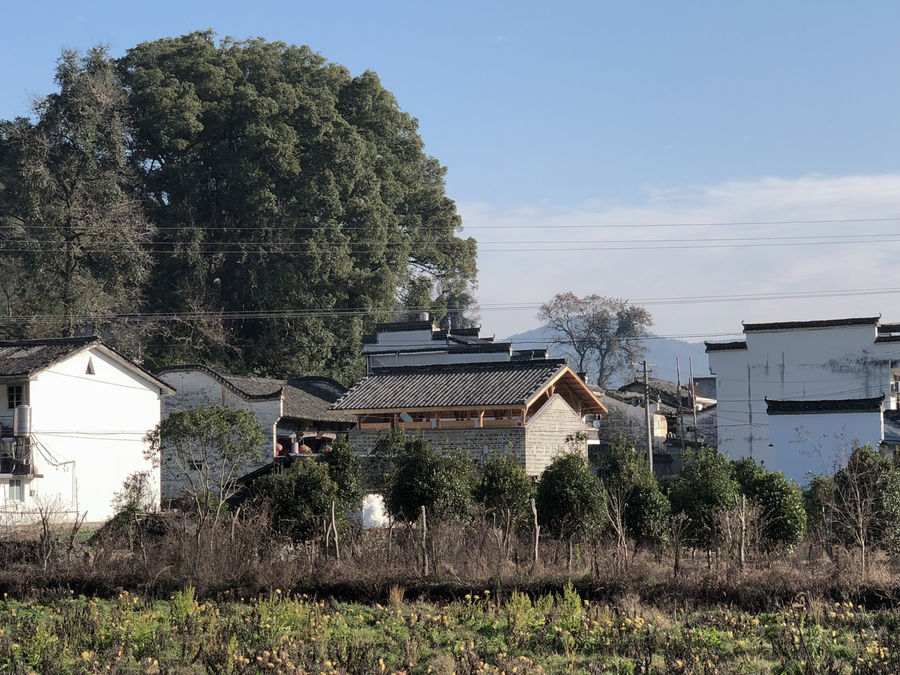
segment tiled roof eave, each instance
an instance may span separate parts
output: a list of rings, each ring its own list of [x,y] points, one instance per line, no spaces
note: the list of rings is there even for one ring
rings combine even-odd
[[[283,391],[283,386],[277,390],[270,393],[262,394],[254,394],[246,391],[237,386],[233,383],[224,375],[215,370],[211,367],[199,364],[188,364],[162,368],[156,371],[156,375],[162,375],[167,373],[184,371],[197,370],[211,377],[237,395],[247,400],[264,401],[278,400],[282,397]]]

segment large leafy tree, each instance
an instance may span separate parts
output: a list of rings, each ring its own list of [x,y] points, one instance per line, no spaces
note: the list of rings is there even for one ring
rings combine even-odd
[[[129,93],[136,125],[133,160],[143,179],[143,197],[152,220],[159,228],[154,247],[163,251],[151,282],[150,310],[191,315],[185,321],[168,323],[162,346],[153,355],[156,361],[205,359],[264,372],[324,372],[349,378],[359,368],[358,343],[366,324],[401,300],[411,279],[424,276],[439,288],[462,288],[475,278],[475,241],[456,236],[461,221],[444,191],[444,168],[424,151],[415,119],[403,111],[372,71],[355,77],[308,48],[264,41],[217,41],[210,31],[137,45],[118,64]],[[222,313],[256,312],[282,309],[292,313],[280,318],[232,320]]]
[[[127,150],[131,132],[127,112],[127,95],[104,48],[93,49],[84,56],[66,50],[58,61],[56,73],[57,92],[35,101],[34,118],[0,122],[0,285],[8,321],[0,323],[2,334],[15,337],[75,334],[77,330],[105,328],[111,315],[136,311],[152,263],[146,245],[153,233],[137,199],[136,178],[128,162]]]
[[[718,518],[721,514],[733,508],[739,493],[739,486],[733,475],[731,466],[727,457],[718,453],[714,449],[702,448],[696,452],[687,456],[681,473],[670,492],[670,498],[673,512],[685,514],[690,524],[690,534],[696,544],[705,547],[708,551],[715,546],[721,533]]]
[[[652,315],[644,308],[630,304],[625,300],[601,296],[594,294],[580,298],[571,292],[556,294],[550,301],[541,305],[537,317],[552,330],[555,343],[570,351],[573,356],[579,372],[592,373],[599,385],[604,386],[617,374],[643,355],[646,348],[642,341],[648,336],[647,329],[653,324]]]

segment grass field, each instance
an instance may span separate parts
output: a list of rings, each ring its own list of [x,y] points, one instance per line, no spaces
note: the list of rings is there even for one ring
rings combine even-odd
[[[215,603],[198,601],[190,588],[166,601],[147,601],[126,592],[113,601],[71,596],[44,602],[21,602],[4,599],[0,605],[0,671],[18,673],[205,673],[303,672],[308,673],[496,673],[576,672],[743,673],[776,672],[844,673],[900,673],[900,612],[888,610],[866,611],[849,603],[806,601],[777,612],[749,614],[724,607],[697,611],[659,610],[625,598],[614,606],[584,601],[571,586],[561,593],[533,599],[516,593],[499,601],[487,590],[444,604],[405,602],[399,589],[394,589],[384,605],[337,603],[274,591],[259,598],[240,598]]]

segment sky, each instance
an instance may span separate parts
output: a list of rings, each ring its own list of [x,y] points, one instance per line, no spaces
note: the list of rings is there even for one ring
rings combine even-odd
[[[257,37],[307,45],[356,74],[373,69],[405,110],[418,119],[426,150],[447,167],[447,195],[456,201],[467,235],[479,240],[479,296],[484,332],[504,337],[537,326],[536,307],[560,291],[620,297],[646,306],[654,314],[656,334],[709,340],[741,333],[740,321],[794,320],[882,314],[889,321],[900,316],[900,93],[900,3],[871,1],[643,2],[293,2],[36,2],[6,4],[0,54],[7,65],[0,81],[0,119],[28,114],[31,97],[52,92],[54,63],[63,48],[85,49],[105,42],[116,57],[140,42],[206,29],[237,38]]]

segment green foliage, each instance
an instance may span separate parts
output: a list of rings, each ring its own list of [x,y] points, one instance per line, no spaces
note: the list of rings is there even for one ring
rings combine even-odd
[[[790,548],[800,543],[806,533],[806,511],[803,505],[803,494],[793,481],[788,481],[781,472],[768,471],[756,478],[748,495],[760,506],[760,532],[765,543],[771,548],[780,547]]]
[[[475,240],[456,237],[461,221],[444,190],[444,167],[424,153],[415,118],[404,112],[371,70],[356,77],[308,48],[260,39],[218,41],[210,31],[138,44],[118,61],[118,71],[128,91],[135,127],[132,160],[141,175],[145,208],[159,229],[153,245],[172,254],[161,256],[150,283],[148,310],[207,312],[203,319],[168,326],[149,354],[155,363],[198,359],[259,372],[327,373],[348,379],[360,373],[359,342],[371,319],[331,314],[352,308],[388,311],[414,278],[430,281],[437,296],[448,289],[463,292],[475,278]],[[222,323],[220,312],[265,310],[305,307],[319,311],[298,317]]]
[[[490,454],[481,465],[480,478],[475,491],[475,498],[488,509],[492,509],[501,514],[508,514],[513,520],[528,512],[530,500],[534,494],[534,486],[515,454],[507,452]]]
[[[245,602],[212,601],[198,596],[190,586],[165,600],[149,600],[123,592],[114,600],[76,596],[25,602],[0,600],[0,671],[14,673],[243,673],[274,672],[331,673],[461,673],[502,672],[523,675],[559,672],[680,673],[896,673],[900,668],[900,642],[895,631],[896,617],[892,609],[865,610],[848,602],[827,605],[828,612],[789,608],[757,614],[720,606],[664,614],[660,606],[619,609],[604,603],[583,601],[570,583],[560,593],[529,596],[516,590],[502,603],[472,595],[451,603],[420,602],[388,606],[309,599],[276,589]]]
[[[822,538],[826,538],[830,529],[830,512],[835,487],[833,476],[821,475],[813,475],[809,480],[803,491],[804,508],[806,512],[808,528],[808,532],[814,532]]]
[[[711,449],[702,448],[695,453],[686,453],[683,469],[670,494],[673,512],[686,514],[691,524],[691,534],[699,544],[708,547],[712,546],[718,534],[716,523],[716,515],[733,507],[738,494],[738,485],[732,475],[731,467],[727,458]]]
[[[667,518],[671,509],[668,498],[661,489],[655,477],[647,470],[644,458],[622,437],[611,449],[609,453],[600,456],[596,463],[597,474],[605,490],[611,504],[615,500],[620,500],[623,508],[623,524],[628,535],[640,544],[657,547],[665,544],[668,536]]]
[[[627,504],[625,515],[625,522],[628,533],[637,543],[656,548],[665,546],[669,537],[668,519],[671,507],[668,497],[661,490],[654,476],[645,472],[632,487]]]
[[[4,257],[4,272],[0,284],[7,300],[7,313],[17,318],[14,323],[0,323],[0,332],[16,337],[76,334],[76,329],[87,326],[97,330],[108,326],[109,314],[137,311],[152,262],[147,247],[153,232],[137,199],[137,179],[128,164],[128,143],[131,135],[127,97],[104,48],[95,48],[82,57],[73,51],[64,51],[57,64],[55,79],[58,91],[35,102],[35,123],[23,118],[0,123],[0,248]],[[109,336],[125,341],[119,348],[131,348],[121,324]],[[35,314],[59,317],[55,322],[34,319]]]
[[[289,536],[296,541],[308,541],[324,533],[324,524],[329,519],[332,502],[336,502],[335,517],[342,522],[346,519],[347,505],[340,498],[338,485],[329,474],[329,466],[309,458],[303,458],[292,463],[288,470],[260,478],[254,486],[254,491],[268,504],[276,530]]]
[[[266,441],[262,428],[252,411],[220,405],[200,406],[171,413],[148,435],[148,457],[161,463],[162,478],[175,482],[191,501],[198,514],[205,517],[214,511],[218,514],[224,509],[222,503],[237,492],[235,481],[254,460],[259,461],[267,458],[263,451]]]
[[[330,478],[337,484],[337,496],[344,506],[344,510],[351,511],[358,511],[362,506],[366,491],[362,476],[362,466],[360,458],[355,449],[344,437],[339,437],[332,445],[332,451],[322,454],[322,461],[327,465]]]
[[[421,507],[425,507],[428,513],[439,518],[464,518],[470,515],[476,478],[475,467],[471,459],[461,451],[450,454],[441,453],[422,438],[396,433],[385,437],[376,449],[390,459],[390,469],[385,477],[384,494],[385,504],[391,516],[412,522],[418,518]]]
[[[592,473],[583,457],[578,454],[565,454],[558,457],[545,469],[538,483],[536,498],[539,519],[541,526],[555,536],[572,540],[581,538],[600,526],[604,518],[605,500],[603,488],[596,476]]]

